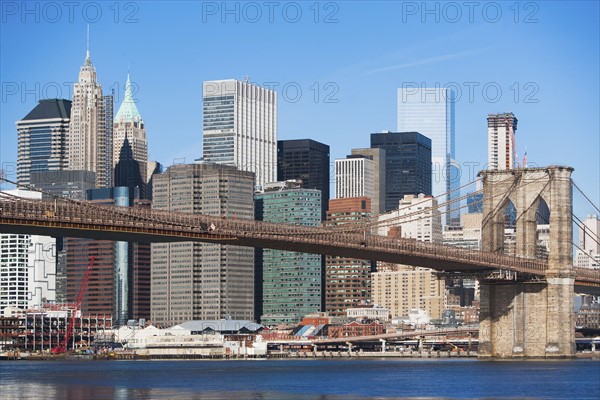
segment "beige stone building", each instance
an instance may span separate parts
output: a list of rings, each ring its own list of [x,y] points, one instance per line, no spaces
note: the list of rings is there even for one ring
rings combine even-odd
[[[444,280],[437,277],[431,269],[408,266],[396,264],[379,264],[378,271],[372,274],[372,302],[384,308],[388,308],[392,317],[407,316],[412,309],[421,309],[426,311],[430,318],[435,319],[441,318],[444,307]]]
[[[112,138],[113,95],[103,96],[102,87],[98,82],[95,68],[92,63],[88,49],[84,63],[80,70],[78,82],[74,84],[68,139],[68,169],[91,171],[96,173],[96,188],[112,187],[112,150],[111,146]]]
[[[217,320],[229,315],[235,319],[254,320],[254,248],[194,242],[176,242],[171,243],[152,243],[151,282],[151,318],[154,324],[170,326],[189,320]],[[253,191],[255,175],[251,172],[241,171],[234,167],[209,163],[171,165],[165,173],[153,175],[153,208],[157,209],[200,214],[214,215],[216,219],[221,218],[254,219]]]

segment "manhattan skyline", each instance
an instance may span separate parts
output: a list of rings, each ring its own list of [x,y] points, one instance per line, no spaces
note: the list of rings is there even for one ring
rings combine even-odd
[[[512,111],[519,119],[516,154],[520,160],[527,148],[529,165],[567,164],[575,168],[574,181],[599,204],[600,147],[598,111],[600,107],[598,2],[580,2],[570,6],[557,3],[520,3],[518,10],[500,2],[502,16],[497,21],[482,13],[485,2],[470,16],[466,7],[456,23],[438,2],[437,15],[422,13],[417,2],[333,2],[317,4],[282,2],[270,18],[266,8],[256,23],[242,3],[228,3],[234,13],[227,14],[216,2],[146,3],[120,2],[119,15],[102,3],[100,19],[76,9],[71,22],[66,7],[54,23],[40,5],[38,17],[3,8],[1,31],[2,106],[0,132],[0,162],[9,175],[16,158],[16,121],[24,117],[43,97],[72,99],[72,85],[86,56],[86,25],[90,24],[90,53],[106,95],[114,88],[116,105],[123,99],[127,69],[132,72],[135,99],[147,126],[149,157],[167,166],[177,162],[190,162],[202,156],[202,81],[249,77],[250,82],[274,88],[279,96],[278,140],[309,138],[331,145],[331,160],[345,157],[352,148],[369,147],[369,133],[396,129],[397,88],[448,86],[460,91],[456,104],[456,158],[463,169],[462,183],[468,182],[487,162],[487,114]],[[581,216],[594,211],[575,198],[575,212]],[[303,13],[296,23],[292,17],[292,5],[298,5]],[[155,29],[163,24],[170,29]]]

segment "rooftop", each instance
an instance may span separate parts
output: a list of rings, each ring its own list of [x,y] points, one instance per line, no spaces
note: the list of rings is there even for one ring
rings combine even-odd
[[[71,101],[64,99],[44,99],[39,101],[38,105],[23,118],[22,121],[31,120],[54,119],[69,119],[71,110]]]

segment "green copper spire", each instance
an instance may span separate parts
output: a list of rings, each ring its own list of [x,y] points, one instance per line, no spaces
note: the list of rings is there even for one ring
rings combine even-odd
[[[114,119],[115,122],[126,121],[140,121],[142,120],[132,95],[132,86],[130,80],[129,74],[128,72],[125,88],[125,94],[124,99],[120,106],[118,111]]]

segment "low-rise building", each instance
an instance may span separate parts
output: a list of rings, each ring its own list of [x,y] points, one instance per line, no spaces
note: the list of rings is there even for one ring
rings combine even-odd
[[[331,338],[356,337],[359,336],[370,336],[383,334],[385,332],[385,328],[383,324],[376,321],[364,323],[355,321],[339,326],[330,326],[328,330],[328,336]]]
[[[347,308],[346,313],[348,318],[356,320],[363,319],[368,319],[382,321],[388,321],[390,316],[390,312],[389,308],[385,308],[376,306],[368,306],[364,307]]]

